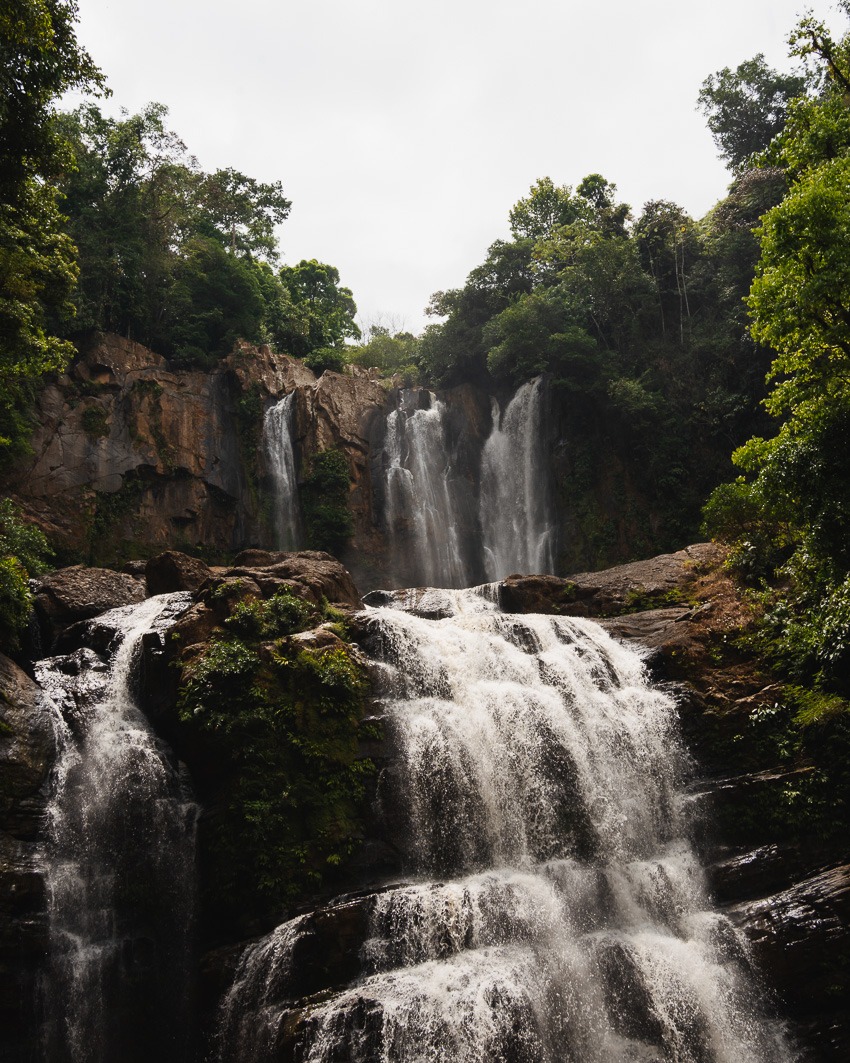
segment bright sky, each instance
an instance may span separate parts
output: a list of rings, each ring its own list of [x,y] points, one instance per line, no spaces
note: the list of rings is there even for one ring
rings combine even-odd
[[[280,234],[284,261],[315,258],[335,265],[353,292],[363,321],[378,320],[417,331],[427,322],[423,310],[432,291],[460,286],[494,239],[508,235],[507,212],[541,175],[572,186],[588,173],[601,172],[637,212],[647,199],[670,198],[698,217],[723,195],[729,179],[694,101],[706,75],[763,52],[773,66],[788,67],[785,42],[805,0],[513,0],[80,0],[79,38],[102,68],[115,95],[103,107],[111,113],[157,101],[170,107],[170,124],[207,171],[230,166],[262,181],[280,180],[294,207]],[[815,13],[842,27],[828,0],[814,0]]]

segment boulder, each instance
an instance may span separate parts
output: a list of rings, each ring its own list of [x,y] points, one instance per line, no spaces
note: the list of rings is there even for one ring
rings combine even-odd
[[[347,569],[329,554],[318,551],[305,551],[293,553],[276,553],[260,551],[246,551],[237,556],[235,565],[227,571],[227,576],[252,580],[260,586],[264,597],[269,597],[284,586],[300,596],[318,605],[324,600],[334,605],[356,608],[360,601],[359,594]]]
[[[155,595],[177,591],[196,591],[210,578],[211,570],[202,560],[175,550],[168,550],[150,559],[145,566],[145,577],[148,595]]]
[[[79,621],[93,618],[110,609],[143,601],[146,596],[145,585],[134,576],[109,569],[87,567],[78,565],[58,570],[43,577],[35,583],[35,608],[42,632],[45,648],[51,648],[62,631]]]
[[[805,1039],[819,1053],[814,1058],[836,1060],[850,1058],[850,1027],[847,1000],[850,965],[850,863],[828,868],[773,895],[727,908],[725,913],[747,934],[756,961],[771,986],[779,994],[784,1010],[790,1011],[801,1026]]]
[[[30,838],[35,835],[44,804],[42,790],[55,754],[55,742],[49,714],[46,710],[40,688],[12,661],[0,653],[0,829],[18,838]]]
[[[723,548],[716,543],[700,543],[676,552],[591,573],[585,572],[574,574],[565,579],[546,575],[511,575],[499,585],[501,608],[511,612],[537,612],[594,617],[607,617],[659,608],[666,608],[688,603],[690,589],[701,572],[718,564],[724,556]]]

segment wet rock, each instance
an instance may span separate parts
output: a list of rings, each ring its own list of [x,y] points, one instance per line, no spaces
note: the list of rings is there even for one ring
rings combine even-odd
[[[46,893],[37,858],[36,840],[44,822],[48,777],[55,755],[55,740],[49,716],[38,686],[13,662],[0,654],[0,1028],[4,1057],[13,1060],[36,1058],[36,985],[47,941]]]
[[[850,864],[845,863],[798,882],[786,890],[761,899],[727,907],[726,912],[749,938],[755,958],[787,1010],[792,1013],[816,1052],[811,1058],[841,1060],[850,1057],[850,1012],[847,1002],[850,997]]]
[[[55,742],[53,731],[40,688],[15,663],[0,654],[0,829],[17,838],[32,839],[38,826],[39,814],[43,807],[43,788],[55,754]]]
[[[196,591],[211,575],[211,569],[201,560],[178,551],[168,550],[150,559],[145,565],[145,577],[148,595],[155,595],[177,591]]]
[[[134,576],[109,569],[77,565],[55,571],[35,582],[35,606],[42,632],[43,645],[52,648],[58,636],[67,628],[79,621],[93,618],[110,609],[140,602],[146,597],[145,585]]]
[[[828,864],[833,854],[830,846],[814,838],[806,841],[788,840],[761,846],[753,850],[739,851],[722,851],[707,869],[709,880],[715,899],[722,905],[738,904],[767,897],[786,890],[819,872]]]
[[[621,614],[676,605],[685,601],[688,589],[701,569],[718,563],[723,558],[723,549],[715,543],[694,544],[673,554],[662,555],[643,561],[633,562],[592,573],[577,573],[564,579],[543,575],[511,575],[499,585],[501,607],[507,612],[536,612],[595,617],[607,617]]]

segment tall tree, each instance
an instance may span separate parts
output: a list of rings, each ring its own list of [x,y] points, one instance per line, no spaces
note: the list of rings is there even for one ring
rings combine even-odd
[[[56,122],[55,99],[70,89],[99,89],[103,78],[76,38],[74,25],[77,9],[73,0],[7,0],[0,11],[0,260],[0,453],[12,453],[25,445],[28,428],[26,411],[35,386],[44,374],[61,366],[72,351],[51,326],[51,320],[71,312],[70,297],[77,276],[73,243],[64,233],[55,180],[70,161],[68,146]]]
[[[720,155],[734,172],[739,172],[751,163],[754,156],[765,149],[784,128],[790,101],[804,93],[808,80],[803,74],[782,74],[767,66],[763,53],[733,69],[726,67],[705,79],[698,95],[698,105],[705,115]]]

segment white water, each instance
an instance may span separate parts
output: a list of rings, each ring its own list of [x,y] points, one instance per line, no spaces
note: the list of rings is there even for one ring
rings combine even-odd
[[[37,678],[51,698],[60,751],[54,773],[52,797],[48,807],[48,847],[45,863],[50,923],[50,963],[44,990],[46,1016],[45,1059],[78,1063],[110,1063],[151,1058],[181,1059],[188,1041],[187,980],[194,887],[194,829],[196,810],[172,761],[135,702],[132,692],[132,671],[143,634],[187,604],[190,596],[172,593],[101,615],[95,623],[104,630],[116,629],[120,644],[109,662],[87,648],[65,658],[46,658],[37,665]]]
[[[415,882],[374,895],[359,980],[341,992],[298,1005],[287,988],[294,946],[305,926],[297,919],[246,952],[225,1008],[222,1060],[297,1058],[302,1063],[629,1063],[785,1063],[790,1057],[777,1028],[764,1016],[749,972],[744,940],[709,904],[702,872],[688,841],[688,815],[681,791],[686,766],[671,699],[647,685],[640,660],[588,620],[502,615],[484,593],[441,592],[442,605],[454,600],[455,615],[430,621],[396,609],[368,610],[384,713],[400,762],[384,801],[406,807],[408,827],[403,843]],[[241,1052],[232,1047],[235,1015]]]
[[[542,418],[544,394],[542,377],[520,386],[502,414],[496,400],[492,400],[493,428],[484,446],[482,454],[480,500],[480,518],[486,578],[491,581],[500,580],[513,573],[552,573],[554,569],[554,543],[549,476],[550,456],[546,454]]]
[[[296,550],[300,547],[301,535],[298,502],[297,479],[292,437],[296,392],[292,391],[266,412],[263,425],[263,444],[272,481],[274,514],[274,527],[277,547],[282,550]]]
[[[406,391],[401,394],[400,406],[387,417],[385,452],[387,461],[385,517],[390,550],[398,581],[411,585],[461,587],[470,581],[464,550],[461,512],[464,493],[469,494],[469,487],[455,478],[446,438],[446,406],[432,394],[428,409],[412,408],[421,392]]]

